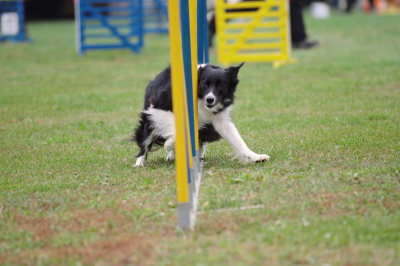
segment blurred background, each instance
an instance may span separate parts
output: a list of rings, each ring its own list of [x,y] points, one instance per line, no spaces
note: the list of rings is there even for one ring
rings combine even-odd
[[[74,9],[73,0],[28,0],[25,2],[26,18],[28,20],[37,20],[60,19],[72,19],[74,15]],[[362,10],[366,12],[370,12],[369,1],[367,0],[305,0],[302,2],[307,6],[314,2],[323,2],[328,4],[333,9],[341,10],[348,13],[350,4],[354,10]],[[400,12],[400,0],[373,0],[378,13],[395,13]]]
[[[28,0],[25,2],[26,18],[28,20],[38,20],[59,19],[66,19],[74,17],[74,9],[73,0]]]

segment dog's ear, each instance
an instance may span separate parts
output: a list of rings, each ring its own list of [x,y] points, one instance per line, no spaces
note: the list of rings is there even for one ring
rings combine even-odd
[[[204,71],[206,65],[204,64],[200,64],[202,65],[198,65],[198,82],[199,82]]]
[[[236,78],[237,78],[238,73],[240,69],[244,64],[244,62],[242,62],[242,63],[236,66],[232,66],[228,68],[224,69],[229,72],[230,72],[233,77]]]

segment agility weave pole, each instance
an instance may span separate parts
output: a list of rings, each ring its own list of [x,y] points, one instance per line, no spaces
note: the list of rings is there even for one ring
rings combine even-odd
[[[207,43],[204,32],[206,30],[205,5],[205,1],[189,0],[169,0],[168,7],[170,42],[171,66],[171,76],[173,107],[175,119],[175,153],[178,211],[178,227],[183,230],[193,230],[195,222],[202,169],[198,140],[197,72],[197,63],[205,63],[209,55],[205,55]]]
[[[296,62],[291,56],[291,43],[289,19],[289,9],[288,0],[270,0],[260,1],[260,0],[231,3],[233,1],[217,0],[216,5],[216,26],[217,38],[218,60],[225,65],[236,62],[273,62],[275,68],[284,64]]]

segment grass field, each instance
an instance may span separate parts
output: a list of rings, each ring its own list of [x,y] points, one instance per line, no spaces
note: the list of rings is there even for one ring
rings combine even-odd
[[[241,71],[236,103],[231,116],[251,150],[272,156],[269,163],[243,165],[229,158],[230,146],[224,141],[208,145],[200,196],[200,211],[194,232],[182,233],[175,228],[177,220],[174,163],[165,161],[166,153],[162,150],[151,153],[146,168],[132,168],[138,148],[128,140],[138,119],[146,84],[169,63],[168,35],[147,35],[145,47],[140,55],[124,51],[93,51],[82,57],[76,55],[74,45],[74,25],[71,21],[30,23],[27,30],[35,42],[27,44],[0,44],[0,265],[315,265],[400,265],[400,16],[374,16],[358,13],[350,15],[335,13],[327,20],[315,20],[307,16],[306,24],[310,35],[322,44],[311,51],[297,50],[292,53],[299,62],[274,70],[269,63],[246,63]],[[262,204],[262,208],[235,211],[229,208]],[[215,51],[211,51],[212,61],[216,64]]]

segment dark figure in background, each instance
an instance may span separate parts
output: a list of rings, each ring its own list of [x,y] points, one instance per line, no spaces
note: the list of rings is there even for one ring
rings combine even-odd
[[[303,0],[290,0],[290,19],[291,35],[292,47],[296,49],[306,48],[305,49],[314,47],[319,44],[317,41],[308,41],[304,22],[303,17],[303,4],[304,4]]]
[[[213,38],[216,33],[216,24],[215,13],[214,11],[210,11],[212,12],[208,19],[208,37],[209,47],[212,47],[213,45]]]
[[[303,0],[290,0],[290,19],[291,33],[292,47],[295,49],[306,49],[314,47],[319,43],[316,41],[308,41],[304,23],[303,18]],[[208,27],[209,46],[211,47],[213,38],[216,33],[215,20],[215,14],[213,10],[211,16],[209,16]],[[254,9],[248,9],[240,10],[244,12],[247,11],[254,11]],[[254,0],[252,1],[258,1]]]

